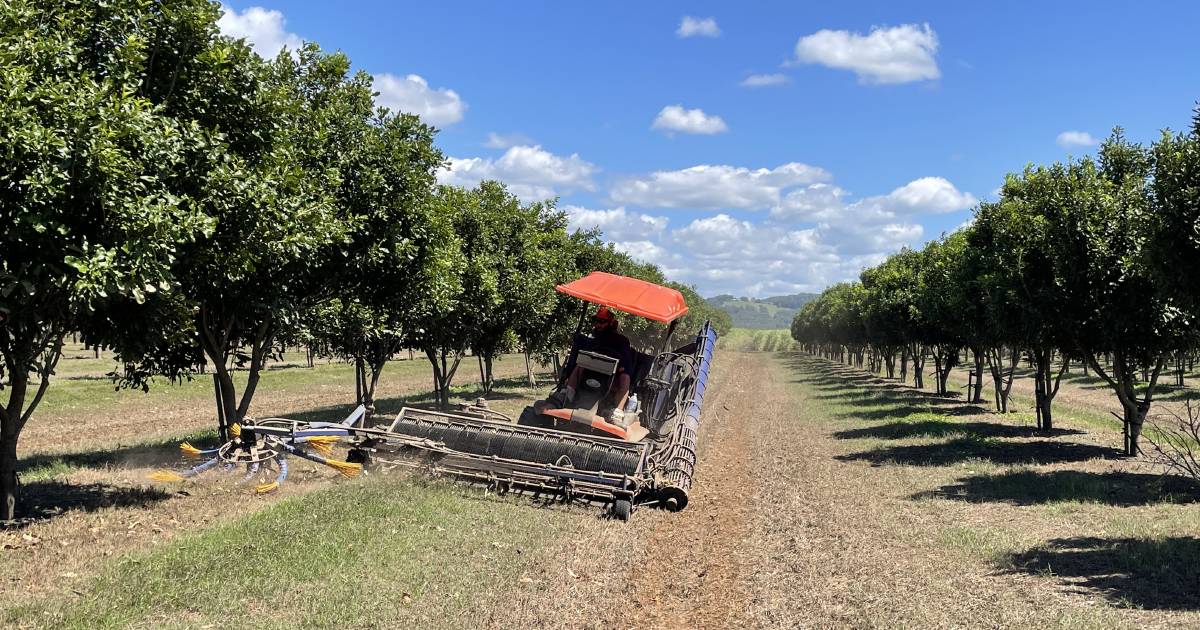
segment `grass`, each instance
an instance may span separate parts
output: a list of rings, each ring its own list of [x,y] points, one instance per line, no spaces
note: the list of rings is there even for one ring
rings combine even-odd
[[[104,375],[115,367],[112,361],[89,359],[63,359],[38,410],[39,415],[79,414],[116,407],[134,402],[153,405],[163,402],[195,401],[208,403],[213,399],[211,375],[196,375],[190,380],[174,383],[159,378],[146,393],[140,390],[117,389],[113,382]],[[296,362],[271,364],[262,374],[259,384],[259,391],[311,388],[335,380],[353,383],[354,368],[352,364],[319,362],[312,370]],[[389,377],[425,375],[430,369],[428,363],[422,360],[394,360],[384,370]],[[246,370],[236,370],[234,374],[235,385],[240,393],[247,377]],[[73,362],[82,362],[86,366],[75,366]]]
[[[210,623],[218,627],[401,627],[406,625],[472,627],[487,623],[473,616],[478,605],[494,590],[522,583],[538,560],[539,542],[568,535],[575,516],[566,512],[530,509],[516,501],[489,501],[484,510],[477,492],[440,483],[411,483],[405,480],[381,479],[347,484],[284,500],[254,514],[180,539],[151,551],[132,554],[111,562],[72,599],[37,602],[4,611],[6,624],[79,628],[202,626]]]
[[[795,375],[811,416],[843,447],[834,451],[833,458],[853,467],[842,474],[854,477],[864,493],[891,493],[898,503],[875,498],[872,503],[884,517],[880,541],[893,526],[893,535],[938,557],[940,549],[951,553],[953,572],[965,585],[973,574],[1038,580],[1040,585],[1016,581],[1053,594],[1036,617],[1022,617],[1025,603],[1017,599],[1008,611],[975,619],[981,625],[1046,625],[1066,627],[1183,626],[1195,624],[1200,606],[1200,537],[1200,486],[1183,478],[1165,477],[1144,463],[1121,457],[1110,445],[1120,443],[1119,424],[1090,409],[1077,409],[1066,403],[1056,405],[1056,431],[1049,435],[1035,432],[1019,414],[993,415],[988,409],[956,399],[935,396],[835,363],[796,354],[782,358]],[[932,602],[938,598],[929,592],[932,567],[899,560],[911,575],[925,575],[913,596]],[[1000,597],[1015,582],[987,578],[990,599]],[[896,621],[906,625],[957,625],[946,618],[939,620]],[[1115,616],[1111,612],[1124,609],[1133,612]]]
[[[0,551],[28,568],[0,572],[14,598],[0,606],[0,625],[36,627],[607,627],[734,627],[738,621],[776,627],[1194,627],[1200,623],[1199,491],[1168,482],[1122,458],[1110,458],[1113,423],[1098,428],[1062,415],[1059,432],[1039,435],[1019,415],[995,416],[981,406],[935,396],[797,353],[738,353],[734,347],[767,347],[787,340],[786,331],[735,331],[723,338],[701,426],[699,465],[688,508],[679,514],[640,510],[630,525],[597,520],[595,510],[534,508],[524,499],[495,498],[479,489],[402,476],[338,482],[320,470],[314,483],[298,480],[273,497],[252,497],[215,479],[184,485],[190,495],[170,494],[118,477],[123,462],[175,456],[174,440],[34,457],[23,474],[50,491],[64,485],[95,484],[93,505],[2,538],[20,546],[23,532],[43,539],[38,546]],[[380,403],[381,411],[430,402],[423,362],[406,392],[396,385]],[[523,362],[492,398],[506,412],[542,391],[523,387]],[[297,415],[323,419],[343,412],[344,389],[298,403]],[[13,580],[44,581],[36,594],[18,592]],[[463,382],[455,396],[471,400],[478,386]],[[279,372],[331,373],[342,365]],[[312,386],[286,379],[289,394]],[[133,534],[152,526],[166,528],[164,535]]]
[[[792,351],[796,349],[798,345],[791,337],[790,331],[786,329],[764,329],[734,328],[718,340],[718,349],[746,352],[775,352]]]

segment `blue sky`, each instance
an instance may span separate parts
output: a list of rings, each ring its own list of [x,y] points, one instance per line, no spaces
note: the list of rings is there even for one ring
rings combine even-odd
[[[439,179],[469,186],[484,177],[500,179],[528,201],[556,196],[576,227],[599,226],[620,249],[662,266],[670,278],[696,285],[701,293],[761,296],[815,290],[848,278],[904,245],[915,246],[964,224],[977,200],[992,198],[1007,171],[1086,154],[1118,123],[1134,140],[1149,141],[1164,127],[1183,128],[1200,93],[1200,3],[900,3],[497,3],[293,2],[227,2],[221,29],[269,54],[305,39],[346,52],[357,67],[375,75],[379,104],[419,114],[440,129],[437,142],[451,161]]]

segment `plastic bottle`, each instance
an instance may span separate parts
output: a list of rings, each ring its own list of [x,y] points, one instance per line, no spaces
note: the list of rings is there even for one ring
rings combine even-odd
[[[638,407],[638,401],[636,393],[630,395],[625,405],[624,410],[625,413],[633,413],[637,411]]]

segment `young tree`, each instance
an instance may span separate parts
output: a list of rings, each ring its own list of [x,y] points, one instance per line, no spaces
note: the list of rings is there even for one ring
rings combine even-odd
[[[551,313],[555,304],[555,286],[561,278],[558,242],[566,228],[566,216],[554,209],[553,203],[542,202],[523,204],[499,182],[484,181],[471,194],[473,201],[466,212],[460,213],[456,225],[469,261],[479,265],[480,290],[474,303],[471,348],[480,360],[483,392],[490,392],[493,384],[492,363],[499,355],[515,348],[518,330],[527,331]]]
[[[176,186],[176,173],[186,170],[186,145],[197,141],[194,128],[161,116],[151,102],[136,93],[138,83],[128,64],[148,42],[127,37],[98,38],[90,7],[46,7],[23,1],[0,4],[0,84],[4,85],[0,115],[0,164],[0,348],[0,390],[7,389],[7,397],[0,406],[0,520],[13,519],[17,512],[17,444],[22,431],[45,394],[61,354],[62,340],[104,302],[121,298],[139,302],[159,292],[174,290],[176,279],[168,265],[182,243],[213,228]],[[132,3],[114,3],[109,10],[128,19],[150,19]]]
[[[1151,156],[1143,147],[1127,142],[1118,128],[1099,149],[1099,169],[1088,159],[1068,167],[1070,189],[1058,235],[1064,255],[1057,259],[1066,288],[1072,295],[1071,329],[1078,352],[1114,391],[1122,405],[1126,455],[1137,455],[1139,435],[1154,396],[1158,378],[1169,355],[1183,344],[1187,331],[1185,317],[1155,280],[1161,278],[1147,262],[1156,217],[1151,212],[1147,186],[1151,168]],[[1148,371],[1148,380],[1139,393],[1135,375],[1139,369]],[[1098,359],[1104,353],[1112,356],[1111,370],[1105,367]]]
[[[471,259],[462,237],[457,229],[461,213],[470,212],[471,192],[454,186],[439,186],[430,201],[433,217],[446,226],[442,275],[447,299],[426,305],[421,328],[413,332],[412,345],[422,350],[432,365],[435,398],[443,409],[448,409],[450,385],[471,340],[471,309],[476,307],[475,299],[481,296],[491,300],[492,295],[485,290],[480,291],[481,279],[487,276],[486,265]]]
[[[947,395],[947,382],[950,372],[957,363],[959,351],[964,343],[960,323],[961,314],[957,310],[956,291],[956,266],[961,263],[963,243],[961,238],[951,237],[929,242],[921,253],[920,264],[917,271],[918,280],[915,309],[920,313],[921,327],[918,334],[925,346],[930,348],[935,361],[936,393]]]
[[[1063,214],[1063,204],[1069,189],[1065,167],[1057,164],[1051,167],[1029,167],[1020,175],[1009,175],[1002,188],[1000,203],[982,204],[976,218],[977,229],[991,244],[985,261],[1002,297],[995,305],[1000,311],[991,319],[1013,346],[1026,349],[1035,362],[1035,398],[1040,430],[1052,429],[1052,401],[1057,393],[1070,359],[1063,353],[1057,372],[1052,363],[1057,351],[1071,349],[1070,321],[1063,314],[1070,312],[1072,295],[1065,290],[1057,262],[1063,254],[1054,236],[1054,227]]]
[[[868,331],[883,343],[901,348],[901,380],[905,379],[907,362],[911,359],[914,373],[914,386],[921,389],[924,385],[923,372],[926,350],[922,334],[925,324],[918,306],[919,272],[922,260],[922,253],[905,248],[887,259],[883,264],[862,273],[862,283],[867,292]]]
[[[1182,384],[1184,360],[1190,365],[1200,342],[1200,235],[1196,226],[1200,224],[1200,104],[1195,110],[1192,127],[1187,133],[1173,134],[1166,130],[1151,148],[1152,160],[1152,178],[1149,189],[1152,217],[1150,241],[1146,246],[1147,260],[1162,292],[1160,298],[1167,307],[1175,309],[1183,318],[1180,323],[1191,333],[1176,348],[1178,384]]]
[[[971,243],[975,236],[975,227],[971,225],[952,234],[946,240],[946,246],[955,252],[949,273],[950,279],[949,311],[953,317],[950,323],[956,330],[958,336],[973,355],[975,376],[972,390],[967,393],[970,402],[977,403],[982,402],[983,371],[989,355],[988,349],[996,347],[1003,349],[1003,343],[995,336],[987,318],[989,291],[986,269],[981,263],[980,251]],[[995,388],[997,408],[1001,410],[1000,395],[1002,391],[1007,402],[1007,392],[1003,388],[999,374],[996,374]]]
[[[342,54],[327,55],[311,44],[292,55],[284,53],[271,62],[263,62],[242,43],[218,36],[213,22],[198,43],[209,49],[199,57],[209,64],[183,65],[186,71],[172,79],[178,92],[163,103],[164,110],[203,121],[214,152],[192,163],[191,191],[197,207],[216,225],[211,233],[182,249],[173,262],[173,271],[180,280],[180,290],[168,300],[148,301],[142,319],[161,321],[164,329],[177,328],[191,333],[186,343],[176,345],[165,340],[116,346],[125,365],[124,384],[144,386],[155,374],[178,379],[194,374],[199,354],[212,365],[218,396],[218,413],[222,430],[246,416],[268,356],[278,348],[279,335],[294,327],[303,312],[333,295],[326,276],[360,218],[336,205],[336,193],[349,149],[362,143],[373,106],[368,76],[348,77],[349,62]],[[247,379],[239,399],[233,378],[232,365],[247,366]]]
[[[435,184],[435,172],[442,160],[442,154],[433,145],[434,130],[412,115],[379,112],[365,122],[356,144],[348,149],[335,197],[339,215],[350,227],[347,241],[334,244],[334,249],[322,257],[328,263],[318,277],[322,287],[314,287],[313,295],[332,295],[332,299],[318,304],[304,317],[306,326],[327,352],[356,364],[356,390],[369,415],[374,412],[375,391],[385,364],[419,328],[432,303],[449,299],[442,274],[445,223],[434,220],[430,200]]]

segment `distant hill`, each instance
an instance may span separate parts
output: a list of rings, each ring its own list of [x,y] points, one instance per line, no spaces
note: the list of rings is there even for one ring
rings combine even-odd
[[[819,294],[807,293],[771,297],[762,299],[739,297],[725,294],[705,299],[709,304],[730,314],[735,327],[760,329],[789,328],[796,313],[803,305],[816,298]]]

